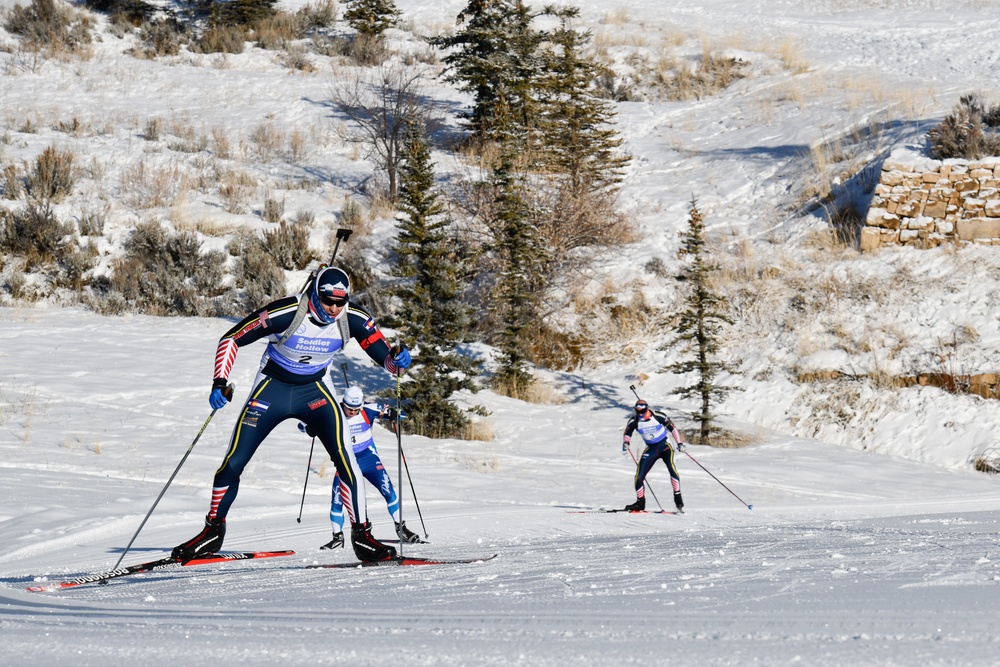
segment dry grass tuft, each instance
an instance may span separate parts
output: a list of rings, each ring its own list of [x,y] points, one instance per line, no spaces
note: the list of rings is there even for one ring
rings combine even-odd
[[[685,436],[687,444],[707,446],[717,448],[741,448],[754,445],[759,444],[763,441],[763,436],[758,433],[752,434],[744,433],[727,429],[719,429],[715,430],[707,441],[702,441],[700,433],[697,429],[692,429],[690,434]]]
[[[483,419],[477,420],[470,420],[466,426],[464,432],[460,438],[464,440],[489,442],[495,439],[494,427],[492,421]]]
[[[535,378],[528,385],[496,382],[490,385],[494,391],[500,395],[534,404],[557,405],[565,403],[566,399],[551,386]]]

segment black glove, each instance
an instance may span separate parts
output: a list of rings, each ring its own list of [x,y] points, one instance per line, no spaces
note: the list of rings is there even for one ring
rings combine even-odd
[[[310,437],[316,437],[316,433],[311,425],[308,425],[303,422],[298,422],[298,429],[305,434]]]

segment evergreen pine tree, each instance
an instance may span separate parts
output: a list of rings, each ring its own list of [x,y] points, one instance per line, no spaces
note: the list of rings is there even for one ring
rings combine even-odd
[[[540,113],[538,122],[540,142],[538,148],[546,167],[566,176],[571,196],[578,197],[585,194],[606,194],[621,182],[624,170],[631,158],[620,150],[623,141],[613,127],[615,113],[610,104],[596,96],[593,90],[594,82],[601,77],[605,68],[583,53],[591,36],[589,31],[583,32],[574,30],[569,23],[580,14],[576,7],[559,11],[560,25],[551,35],[544,59],[545,76],[540,80],[538,91]]]
[[[458,23],[464,27],[453,35],[434,38],[429,43],[444,49],[453,49],[443,59],[448,71],[445,79],[474,96],[473,110],[466,116],[476,139],[504,142],[513,138],[523,138],[533,122],[534,110],[532,95],[541,73],[540,47],[545,35],[532,27],[533,20],[542,13],[534,12],[520,0],[471,0],[458,17]]]
[[[393,0],[348,0],[349,7],[344,14],[344,20],[362,36],[374,39],[381,39],[386,30],[396,25],[401,13],[396,6]]]
[[[462,341],[471,325],[471,309],[461,301],[465,287],[461,277],[460,254],[450,230],[451,224],[434,186],[434,172],[422,122],[412,115],[408,120],[403,162],[400,169],[399,230],[395,248],[396,262],[390,273],[400,279],[390,290],[399,305],[388,322],[415,344],[415,353],[409,375],[412,381],[401,383],[400,390],[408,418],[402,423],[408,431],[436,437],[460,436],[469,420],[449,399],[460,389],[476,390],[473,381],[475,371],[471,361],[455,352],[455,346]]]
[[[727,303],[723,297],[713,292],[710,286],[711,274],[720,267],[709,261],[704,236],[704,221],[695,201],[692,200],[687,230],[681,233],[681,255],[691,259],[689,271],[677,278],[688,283],[687,293],[684,298],[685,309],[681,312],[676,336],[669,345],[676,346],[683,344],[690,346],[694,355],[693,359],[683,360],[670,365],[665,370],[680,374],[697,371],[697,379],[694,384],[676,389],[674,393],[684,398],[701,398],[701,410],[691,414],[699,424],[701,442],[706,443],[713,429],[714,415],[711,410],[711,400],[715,398],[720,400],[735,388],[716,384],[716,379],[721,372],[732,372],[727,363],[718,360],[722,328],[724,324],[732,324],[732,320],[726,315]]]
[[[500,267],[491,308],[496,319],[504,323],[498,334],[496,343],[502,354],[494,382],[496,387],[516,397],[534,382],[526,366],[530,358],[528,334],[538,318],[538,297],[543,279],[545,251],[533,222],[533,214],[525,190],[524,176],[516,171],[513,155],[505,154],[492,174],[492,184],[495,194],[493,218],[494,240],[491,248],[496,254]]]

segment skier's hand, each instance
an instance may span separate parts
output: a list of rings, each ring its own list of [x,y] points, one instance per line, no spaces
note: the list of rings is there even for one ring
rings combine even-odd
[[[623,441],[622,445],[622,449],[621,451],[623,456],[629,453],[629,443]]]
[[[681,442],[677,442],[677,451],[682,452],[684,451],[686,447],[685,443]]]
[[[405,419],[406,415],[404,411],[397,411],[395,408],[389,407],[384,411],[384,419],[392,421],[396,421],[397,417],[401,420]]]
[[[213,387],[209,399],[210,406],[215,410],[223,408],[232,399],[233,393],[231,385],[227,386],[226,379],[218,378],[213,381]]]
[[[310,437],[315,437],[317,433],[313,430],[312,426],[308,425],[303,422],[298,422],[298,429],[305,434]]]
[[[393,349],[393,362],[399,369],[407,369],[411,364],[411,357],[409,352],[403,345],[399,345]]]

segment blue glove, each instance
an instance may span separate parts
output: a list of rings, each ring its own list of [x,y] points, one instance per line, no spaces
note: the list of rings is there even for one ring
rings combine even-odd
[[[225,407],[232,397],[232,393],[229,392],[224,380],[218,379],[213,382],[213,388],[210,394],[209,402],[214,411]]]
[[[396,351],[393,357],[393,362],[399,369],[407,369],[411,364],[411,357],[409,351],[404,347],[400,346],[398,351]]]

